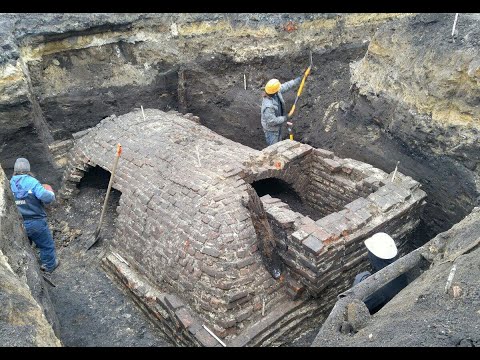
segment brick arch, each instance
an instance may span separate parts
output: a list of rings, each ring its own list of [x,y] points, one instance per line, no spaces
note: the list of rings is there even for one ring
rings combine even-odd
[[[168,293],[174,294],[199,318],[209,322],[222,335],[232,334],[261,316],[260,307],[266,301],[265,308],[269,309],[283,296],[281,292],[282,284],[274,281],[263,265],[258,246],[258,240],[250,213],[242,201],[247,195],[245,182],[229,173],[228,165],[238,163],[239,158],[247,159],[259,152],[222,137],[191,120],[177,114],[148,109],[144,112],[148,120],[144,120],[141,112],[135,112],[121,116],[108,118],[77,140],[70,153],[61,192],[65,199],[74,195],[77,184],[90,167],[99,166],[107,170],[114,159],[116,142],[122,143],[123,150],[112,187],[123,193],[118,209],[117,226],[111,249],[151,282]]]
[[[418,222],[425,194],[413,179],[397,172],[395,184],[386,180],[393,175],[351,159],[340,159],[331,152],[288,140],[283,141],[258,151],[226,139],[178,113],[147,109],[144,116],[140,110],[117,117],[108,118],[76,140],[64,176],[62,191],[65,196],[72,195],[72,184],[79,181],[87,167],[97,165],[107,170],[112,162],[117,142],[122,143],[123,151],[113,186],[122,193],[117,220],[117,231],[110,248],[119,256],[106,256],[106,267],[149,309],[175,341],[188,344],[219,345],[200,325],[207,324],[219,336],[230,341],[232,345],[261,344],[289,331],[312,316],[319,316],[334,303],[337,293],[351,285],[351,279],[366,263],[361,240],[375,231],[386,231],[396,240],[403,241]],[[288,278],[275,280],[263,265],[253,213],[248,203],[257,197],[249,195],[249,183],[266,177],[277,177],[290,184],[300,194],[306,189],[307,200],[324,211],[324,218],[314,221],[275,202],[261,201],[275,236],[275,244],[285,245],[280,259],[288,269]]]

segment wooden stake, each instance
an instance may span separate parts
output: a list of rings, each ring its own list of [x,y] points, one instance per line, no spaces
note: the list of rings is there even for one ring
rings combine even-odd
[[[392,177],[391,182],[393,183],[397,172],[398,166],[400,162],[401,161],[397,161],[397,163]]]
[[[444,292],[447,294],[453,280],[454,275],[456,270],[456,264],[454,264],[451,269],[448,277]]]
[[[118,142],[117,147],[116,155],[111,173],[109,182],[105,198],[103,205],[101,214],[99,222],[96,230],[94,234],[93,241],[89,243],[86,249],[87,250],[89,250],[98,240],[102,223],[107,205],[109,196],[118,162],[122,151],[122,147],[120,143],[119,144]]]
[[[244,73],[244,89],[247,90],[246,76]]]
[[[226,347],[226,344],[221,340],[209,329],[203,324],[202,323],[203,328],[213,336],[223,347]]]
[[[453,38],[454,34],[456,25],[458,17],[458,13],[456,13],[453,26],[452,29],[452,33],[451,35]]]
[[[112,254],[113,255],[120,261],[124,263],[128,266],[130,266],[129,263],[118,254],[114,252],[111,252]]]
[[[142,113],[144,121],[145,119],[146,121],[146,118],[144,112],[143,106],[141,106]]]

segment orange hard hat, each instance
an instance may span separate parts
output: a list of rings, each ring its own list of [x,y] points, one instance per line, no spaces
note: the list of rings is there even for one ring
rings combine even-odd
[[[277,93],[280,89],[281,85],[280,81],[277,79],[272,79],[268,81],[265,87],[265,92],[270,95],[273,94]]]

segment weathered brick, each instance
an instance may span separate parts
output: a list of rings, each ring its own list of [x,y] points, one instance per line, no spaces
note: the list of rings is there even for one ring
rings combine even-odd
[[[316,255],[318,255],[321,251],[323,247],[323,243],[318,239],[311,235],[309,237],[302,242],[306,250]]]
[[[222,280],[217,283],[216,282],[216,287],[217,287],[223,290],[228,290],[232,288],[233,286],[233,282],[231,281],[226,280]]]
[[[362,197],[360,198],[359,198],[346,205],[344,207],[354,212],[359,209],[367,207],[370,205],[370,201]]]
[[[205,254],[210,256],[218,258],[219,257],[221,253],[217,249],[210,247],[206,247],[205,245],[200,251]]]
[[[359,217],[363,220],[365,221],[369,221],[372,217],[372,213],[365,209],[367,208],[362,208],[355,211],[355,215]]]
[[[325,165],[328,170],[334,173],[339,172],[342,170],[342,165],[338,162],[332,159],[327,158],[325,158],[321,160]]]
[[[248,257],[236,262],[235,265],[238,269],[241,269],[245,267],[254,263],[255,263],[255,260],[252,256]]]
[[[305,289],[305,287],[303,287],[297,290],[293,289],[289,287],[286,290],[286,292],[292,300],[296,300],[300,298],[303,293]]]
[[[200,267],[200,270],[209,276],[216,278],[222,278],[226,276],[226,274],[221,271],[217,270],[214,268],[202,264]]]
[[[305,231],[305,228],[302,227],[301,229],[296,231],[291,234],[292,240],[298,243],[300,243],[305,239],[312,233],[310,232]],[[317,228],[316,224],[312,227]],[[312,231],[313,232],[315,229],[312,230]]]
[[[219,345],[219,344],[215,338],[202,327],[201,329],[200,329],[194,334],[196,339],[203,345],[201,346],[210,347],[214,347]]]
[[[334,153],[330,151],[323,149],[317,148],[313,150],[314,154],[316,154],[321,157],[324,158],[326,158],[333,159],[334,155]]]
[[[201,324],[200,323],[195,321],[195,322],[192,323],[191,326],[188,327],[188,332],[194,335],[203,328]]]
[[[187,329],[192,326],[195,322],[195,320],[190,313],[185,307],[183,307],[178,309],[174,312],[181,325],[186,329]]]
[[[220,202],[222,200],[226,199],[229,195],[230,194],[223,193],[221,194],[216,196],[212,199],[216,202]]]
[[[217,321],[220,326],[227,329],[228,328],[232,327],[236,325],[236,320],[234,319],[220,319]]]
[[[226,306],[227,309],[230,310],[237,308],[238,308],[238,306],[250,301],[252,297],[251,295],[247,295],[247,296],[241,298],[235,301],[229,302]]]
[[[241,311],[237,314],[236,319],[237,322],[241,322],[245,320],[246,319],[251,316],[252,312],[252,307],[248,307],[247,309]]]
[[[320,226],[316,225],[314,230],[312,233],[312,235],[322,242],[329,240],[334,235],[328,232]]]
[[[248,296],[248,292],[246,291],[243,291],[239,292],[229,296],[228,298],[228,302],[233,302],[244,297]]]
[[[184,305],[183,301],[173,294],[170,294],[165,296],[164,300],[167,306],[174,312],[178,309],[184,306]]]
[[[269,205],[271,204],[280,203],[281,201],[280,199],[271,197],[270,195],[265,195],[260,198],[263,204]]]

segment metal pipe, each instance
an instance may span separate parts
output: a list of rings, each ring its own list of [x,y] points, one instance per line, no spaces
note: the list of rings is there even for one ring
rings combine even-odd
[[[423,258],[421,254],[426,248],[423,246],[402,257],[369,277],[360,283],[353,287],[338,295],[338,299],[346,297],[355,298],[363,301],[370,295],[399,276],[405,273],[417,265]]]

